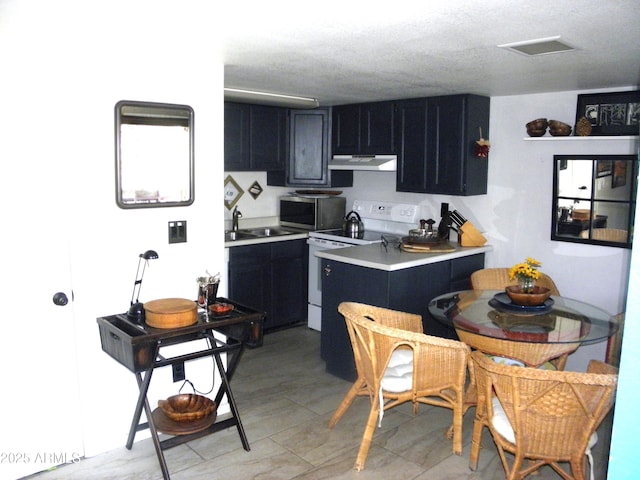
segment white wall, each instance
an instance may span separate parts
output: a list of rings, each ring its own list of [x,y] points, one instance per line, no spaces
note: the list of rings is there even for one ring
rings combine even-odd
[[[223,214],[219,207],[223,201],[223,65],[214,49],[218,16],[206,11],[201,2],[139,1],[85,2],[73,0],[6,0],[0,4],[0,28],[2,32],[3,75],[19,76],[22,89],[2,90],[0,102],[10,97],[30,111],[15,115],[19,120],[30,115],[48,119],[49,136],[64,140],[64,146],[38,144],[42,132],[33,131],[33,173],[37,175],[39,164],[58,165],[57,176],[71,179],[70,205],[59,205],[60,230],[43,232],[40,239],[25,239],[24,249],[33,248],[36,241],[46,241],[47,235],[64,235],[70,238],[74,301],[72,305],[75,321],[82,411],[77,413],[83,425],[85,453],[90,455],[124,445],[138,392],[133,374],[102,352],[95,318],[125,311],[129,303],[139,254],[151,248],[160,254],[146,271],[140,300],[168,297],[196,298],[196,278],[206,270],[215,271],[223,269]],[[189,104],[195,110],[195,202],[191,207],[123,210],[115,204],[114,136],[114,105],[121,99]],[[184,220],[188,221],[187,243],[168,245],[168,221]],[[23,201],[56,202],[59,198],[40,198],[29,189],[29,178],[15,179],[24,182],[25,198],[2,203],[4,208],[18,209]],[[3,131],[3,160],[9,168],[12,157],[11,132]],[[17,251],[24,258],[25,268],[37,269],[37,263],[47,259]],[[176,393],[179,384],[165,383],[163,396]],[[30,129],[29,121],[12,126],[21,129]],[[44,403],[52,392],[38,392]],[[211,367],[202,386],[210,385]],[[49,288],[34,293],[50,296]],[[3,110],[3,116],[13,115],[11,111]],[[23,340],[28,350],[28,337]]]

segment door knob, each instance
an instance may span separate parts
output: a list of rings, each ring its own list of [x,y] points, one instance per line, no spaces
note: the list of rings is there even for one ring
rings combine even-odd
[[[66,294],[62,292],[58,292],[54,294],[53,299],[53,303],[56,305],[60,306],[64,306],[68,304],[68,298]]]
[[[330,275],[331,271],[331,267],[328,265],[323,268],[324,275],[328,277]]]

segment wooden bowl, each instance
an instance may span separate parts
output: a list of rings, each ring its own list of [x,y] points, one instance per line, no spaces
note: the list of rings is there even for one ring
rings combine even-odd
[[[567,136],[571,134],[572,130],[571,126],[563,122],[555,120],[549,120],[549,133],[553,136]]]
[[[527,134],[531,137],[540,137],[545,135],[546,131],[546,129],[532,129],[528,128],[527,130]]]
[[[524,293],[519,286],[508,286],[505,290],[511,301],[515,304],[523,306],[538,306],[544,304],[551,294],[550,289],[544,287],[534,286],[531,293]]]
[[[527,130],[546,130],[548,126],[548,122],[546,118],[540,118],[538,119],[537,119],[527,123],[526,126]]]
[[[179,394],[170,397],[165,400],[159,400],[158,405],[168,418],[177,422],[189,422],[196,421],[209,416],[216,410],[216,403],[207,397],[195,394]]]

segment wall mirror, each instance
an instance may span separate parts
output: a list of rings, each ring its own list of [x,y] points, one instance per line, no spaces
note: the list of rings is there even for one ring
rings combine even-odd
[[[194,113],[191,107],[183,105],[129,101],[121,101],[116,104],[115,111],[116,189],[116,203],[123,209],[173,206],[184,206],[192,204],[194,200]]]
[[[631,248],[636,199],[637,157],[633,155],[554,155],[554,181],[551,240]]]

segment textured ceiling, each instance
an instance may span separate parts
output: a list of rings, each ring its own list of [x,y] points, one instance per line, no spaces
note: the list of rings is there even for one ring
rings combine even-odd
[[[543,0],[479,0],[378,1],[329,0],[313,2],[282,0],[267,1],[236,1],[222,7],[223,15],[216,24],[217,47],[225,65],[225,86],[319,98],[321,106],[458,93],[473,93],[493,96],[640,85],[640,3],[636,0],[557,0],[550,2]],[[528,57],[500,48],[496,45],[556,36],[578,49],[572,52]]]

